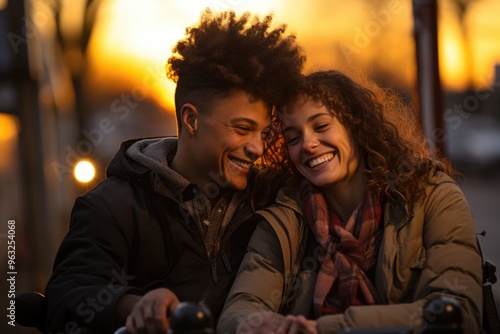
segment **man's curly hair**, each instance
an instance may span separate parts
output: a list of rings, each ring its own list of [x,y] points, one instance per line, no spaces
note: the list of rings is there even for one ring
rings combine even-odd
[[[238,17],[232,10],[216,14],[207,9],[202,14],[200,21],[197,25],[186,28],[186,38],[178,41],[173,50],[173,55],[169,58],[166,66],[168,78],[177,83],[175,99],[178,128],[181,128],[179,115],[180,109],[184,103],[192,103],[202,110],[210,110],[214,103],[229,96],[236,91],[244,91],[253,98],[262,100],[268,107],[285,104],[299,81],[305,58],[303,51],[296,43],[296,37],[292,34],[285,34],[286,28],[285,24],[272,27],[273,14],[270,14],[262,18],[247,12]]]
[[[382,89],[361,77],[356,82],[341,72],[332,70],[313,73],[305,77],[295,102],[304,97],[311,98],[320,105],[324,105],[345,127],[360,148],[366,162],[366,174],[368,181],[368,186],[391,197],[396,192],[400,192],[409,203],[415,203],[425,197],[425,189],[429,179],[437,170],[455,176],[449,161],[427,147],[424,136],[411,111],[393,91]],[[277,134],[265,158],[270,164],[273,160],[275,167],[298,175],[288,156],[288,152],[282,136]],[[283,110],[278,110],[274,123],[279,128],[279,114]]]

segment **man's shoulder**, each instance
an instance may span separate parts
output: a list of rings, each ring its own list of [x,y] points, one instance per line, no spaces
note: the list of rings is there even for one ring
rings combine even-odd
[[[103,205],[113,203],[118,203],[125,204],[132,201],[137,198],[138,193],[143,191],[133,183],[127,180],[116,177],[107,177],[92,189],[78,197],[88,201],[96,202]]]

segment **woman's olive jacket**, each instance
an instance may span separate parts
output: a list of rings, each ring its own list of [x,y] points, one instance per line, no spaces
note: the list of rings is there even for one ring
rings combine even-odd
[[[460,304],[463,320],[463,333],[479,333],[482,319],[482,279],[481,258],[478,250],[473,219],[465,197],[454,181],[444,173],[439,172],[430,181],[424,200],[411,207],[400,194],[396,193],[385,203],[383,216],[384,232],[377,259],[374,283],[381,304],[369,306],[351,306],[342,314],[321,316],[316,322],[318,333],[335,333],[344,328],[412,327],[421,329],[427,324],[422,312],[425,302],[436,297],[447,296],[455,298]],[[309,247],[312,234],[302,214],[298,202],[294,199],[296,192],[285,189],[280,192],[274,205],[259,212],[265,219],[260,222],[249,244],[248,252],[243,261],[218,323],[217,332],[221,334],[250,330],[261,323],[263,314],[273,312],[310,315],[316,274],[318,267],[318,246]]]

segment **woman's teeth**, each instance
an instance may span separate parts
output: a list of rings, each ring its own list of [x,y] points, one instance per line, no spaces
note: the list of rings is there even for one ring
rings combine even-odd
[[[308,162],[310,168],[312,168],[328,161],[332,160],[334,156],[333,153],[328,153],[324,155],[323,155]]]

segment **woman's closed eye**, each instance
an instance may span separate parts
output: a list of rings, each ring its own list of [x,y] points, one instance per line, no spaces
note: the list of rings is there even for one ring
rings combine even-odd
[[[320,132],[327,130],[329,127],[330,123],[323,123],[316,125],[314,128],[315,131]]]
[[[285,136],[285,141],[287,145],[294,145],[298,143],[300,139],[300,136],[298,135],[291,135],[289,136]]]

